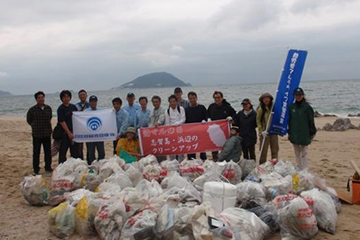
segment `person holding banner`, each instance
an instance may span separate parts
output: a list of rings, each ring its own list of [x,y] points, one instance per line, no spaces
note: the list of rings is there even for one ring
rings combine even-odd
[[[85,111],[85,110],[90,108],[90,104],[87,101],[87,92],[83,89],[81,89],[78,93],[78,95],[80,102],[76,103],[75,106],[77,107],[78,111]],[[78,143],[79,149],[79,158],[84,159],[83,153],[83,149],[84,147],[83,143]]]
[[[308,165],[307,153],[308,147],[315,136],[317,131],[315,125],[313,108],[309,105],[304,96],[304,92],[302,88],[298,88],[294,90],[295,99],[295,103],[289,106],[288,132],[288,137],[290,141],[293,145],[296,158],[297,166],[300,170],[307,169]]]
[[[57,108],[58,124],[60,125],[64,132],[61,142],[59,152],[59,164],[66,161],[66,155],[69,148],[70,150],[71,157],[75,158],[79,158],[79,153],[78,144],[73,141],[74,137],[73,133],[72,114],[73,112],[77,111],[76,106],[70,103],[72,96],[71,92],[68,90],[64,90],[60,93],[60,97],[62,104]]]
[[[271,150],[271,159],[277,159],[278,157],[279,148],[278,135],[274,134],[268,134],[267,131],[268,124],[271,116],[271,111],[273,103],[273,97],[270,93],[265,93],[260,96],[259,100],[260,104],[257,109],[257,113],[256,118],[258,130],[260,141],[260,148],[261,152],[260,159],[260,164],[265,163],[267,159],[267,154],[269,146]],[[261,148],[262,145],[262,150]]]
[[[152,111],[151,112],[148,125],[150,127],[156,127],[164,125],[165,121],[165,111],[161,106],[161,99],[160,97],[155,95],[156,96],[153,96],[151,101],[152,101],[154,107]]]
[[[121,108],[122,104],[122,102],[121,98],[117,97],[112,100],[112,102],[115,112],[116,116],[117,132],[117,136],[115,141],[113,141],[113,154],[115,154],[117,153],[116,148],[117,150],[117,144],[119,139],[123,136],[124,136],[126,131],[128,127],[128,112]]]
[[[86,143],[87,149],[87,161],[89,165],[96,159],[95,152],[97,149],[98,154],[98,158],[97,159],[100,160],[105,158],[105,151],[104,142],[88,142]],[[93,95],[89,97],[90,108],[88,108],[84,111],[95,111],[97,110],[97,106],[98,98],[95,96]]]
[[[140,149],[138,140],[136,138],[137,135],[136,130],[134,127],[129,127],[126,131],[126,137],[119,140],[118,143],[116,151],[117,151],[117,155],[122,158],[128,163],[134,162],[135,161],[140,157],[141,157],[140,153]]]

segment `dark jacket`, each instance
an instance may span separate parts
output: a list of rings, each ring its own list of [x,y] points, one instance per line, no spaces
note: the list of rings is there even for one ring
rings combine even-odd
[[[242,110],[237,113],[234,120],[234,125],[239,127],[240,133],[241,138],[242,136],[242,142],[243,146],[249,147],[255,145],[257,141],[256,126],[257,128],[256,118],[257,114],[254,109],[251,111],[249,115],[245,115],[244,110]]]
[[[214,103],[210,104],[207,111],[207,116],[212,120],[218,120],[225,119],[230,116],[233,117],[235,116],[236,112],[232,106],[224,99],[222,104],[220,105],[218,105]]]
[[[204,105],[198,104],[197,106],[193,107],[189,106],[185,109],[186,119],[185,123],[193,123],[202,122],[204,119],[206,122],[207,118],[207,111]]]
[[[311,142],[311,138],[315,136],[317,130],[315,126],[314,116],[314,112],[311,106],[307,102],[303,101],[297,104],[297,102],[289,106],[289,122],[288,129],[289,139],[291,143],[299,145],[309,145]]]
[[[240,159],[242,151],[241,143],[242,139],[240,136],[231,136],[225,143],[219,155],[219,161],[225,161],[223,160],[229,161],[231,160],[235,162],[238,162]]]
[[[28,110],[27,115],[27,123],[31,126],[32,130],[32,136],[39,138],[50,137],[52,133],[51,118],[52,120],[52,110],[50,106],[46,105],[44,105],[44,109],[42,109],[37,105],[35,105]]]

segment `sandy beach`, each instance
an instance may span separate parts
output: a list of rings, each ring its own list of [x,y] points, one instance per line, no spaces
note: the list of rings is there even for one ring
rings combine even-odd
[[[27,124],[24,117],[0,116],[0,190],[1,188],[0,198],[1,202],[0,209],[1,216],[0,221],[0,239],[4,240],[9,239],[25,239],[29,240],[52,239],[57,239],[48,231],[47,216],[47,212],[51,207],[33,207],[28,205],[23,199],[19,188],[19,184],[23,179],[23,177],[32,173],[32,143],[30,127]],[[319,131],[310,149],[309,155],[310,159],[310,171],[325,179],[330,186],[340,188],[345,191],[348,177],[355,173],[348,161],[353,160],[360,166],[360,130],[349,130],[344,132],[333,132]],[[360,226],[359,222],[360,212],[360,206],[343,204],[341,211],[338,216],[337,229],[335,236],[321,231],[312,239],[323,240],[352,240],[359,239],[360,233]],[[292,146],[289,142],[286,137],[280,139],[280,158],[286,160],[290,160],[294,162],[294,156]],[[330,118],[316,118],[316,124],[319,129],[327,123],[333,123],[336,118],[328,117]],[[43,164],[43,159],[41,159],[41,172],[49,185],[51,173],[44,173]],[[112,151],[111,143],[106,143],[106,157],[110,156]],[[352,119],[352,123],[358,127],[360,123],[360,119]],[[54,157],[52,166],[54,169],[57,165],[57,157]],[[277,234],[267,239],[280,239],[280,234]],[[73,235],[69,239],[83,239],[77,235]],[[92,239],[98,239],[95,235]]]

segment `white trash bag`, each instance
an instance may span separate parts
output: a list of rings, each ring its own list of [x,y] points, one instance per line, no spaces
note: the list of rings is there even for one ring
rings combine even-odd
[[[242,172],[240,166],[236,163],[231,160],[231,161],[226,163],[222,172],[222,176],[227,179],[230,183],[235,185],[241,182],[242,174]]]
[[[49,200],[49,193],[45,185],[45,182],[40,174],[36,176],[28,176],[24,178],[20,185],[22,194],[24,198],[28,204],[36,206],[47,205]]]
[[[260,183],[248,181],[249,182],[242,182],[236,185],[238,194],[237,198],[237,202],[238,202],[243,206],[250,204],[252,202],[256,203],[258,205],[262,205],[266,203],[267,202],[266,197],[266,190]]]
[[[67,203],[61,203],[61,204],[54,208],[48,211],[48,223],[50,231],[57,237],[59,238],[63,238],[68,237],[73,234],[73,233],[75,229],[75,208]]]
[[[146,209],[129,218],[126,222],[122,230],[121,240],[142,239],[148,239],[146,238],[152,239],[152,237],[155,237],[155,228],[157,217],[157,213],[149,209]]]
[[[126,169],[126,173],[129,177],[132,182],[134,188],[143,178],[143,175],[141,171],[139,169],[134,166],[134,164],[130,164],[128,168]]]
[[[114,173],[103,181],[106,183],[112,183],[120,186],[121,189],[125,189],[127,187],[132,187],[133,185],[132,181],[130,179],[126,173],[120,171],[115,173]]]

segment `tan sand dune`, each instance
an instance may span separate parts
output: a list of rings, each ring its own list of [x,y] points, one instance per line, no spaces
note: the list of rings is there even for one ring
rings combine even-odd
[[[24,177],[32,173],[32,143],[30,129],[26,122],[24,117],[16,117],[0,116],[0,187],[1,191],[0,196],[0,239],[4,240],[9,239],[27,239],[25,240],[58,239],[48,232],[47,217],[47,212],[51,207],[33,207],[26,204],[21,195],[19,188],[19,184]],[[350,165],[349,161],[353,160],[360,166],[360,131],[356,130],[351,130],[344,132],[331,132],[319,131],[310,149],[310,171],[317,174],[321,177],[326,179],[330,186],[341,188],[345,191],[348,177],[354,172]],[[353,240],[360,239],[360,206],[354,206],[343,204],[341,212],[338,217],[337,230],[336,235],[331,235],[321,231],[312,239],[317,240]],[[291,145],[286,138],[280,138],[280,158],[285,160],[294,159],[293,150]],[[328,122],[332,123],[336,118],[316,118],[317,127],[321,127]],[[41,172],[48,183],[52,174],[47,173],[43,173],[43,162],[41,159]],[[106,143],[106,152],[107,156],[111,156],[112,148],[111,143]],[[352,122],[358,127],[360,119],[352,119]],[[268,239],[280,239],[280,234],[276,234]],[[57,156],[53,160],[53,168],[57,167]],[[77,235],[73,235],[68,239],[83,239]],[[98,239],[97,237],[86,239]]]

